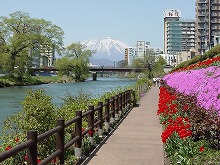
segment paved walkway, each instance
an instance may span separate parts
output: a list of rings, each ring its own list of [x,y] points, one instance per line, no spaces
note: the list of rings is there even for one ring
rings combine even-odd
[[[162,128],[159,122],[159,117],[156,113],[157,111],[158,97],[159,91],[158,87],[152,87],[142,98],[140,102],[140,106],[133,109],[115,131],[109,138],[106,142],[89,162],[88,165],[164,165],[163,145],[160,138],[162,130]]]

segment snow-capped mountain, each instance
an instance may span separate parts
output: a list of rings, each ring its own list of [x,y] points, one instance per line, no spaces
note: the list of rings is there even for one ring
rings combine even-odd
[[[124,60],[124,54],[125,48],[128,48],[129,46],[122,42],[116,39],[113,39],[109,37],[101,39],[96,39],[88,40],[81,43],[86,46],[86,48],[90,50],[96,52],[92,55],[92,59],[96,60],[105,59],[110,60],[114,62],[114,61],[118,62],[116,61]]]

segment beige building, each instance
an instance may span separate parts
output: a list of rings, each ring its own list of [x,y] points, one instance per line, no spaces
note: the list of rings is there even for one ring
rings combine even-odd
[[[220,28],[220,0],[196,0],[196,47],[196,51],[198,55],[201,55],[206,51],[212,47],[217,44],[219,44]]]

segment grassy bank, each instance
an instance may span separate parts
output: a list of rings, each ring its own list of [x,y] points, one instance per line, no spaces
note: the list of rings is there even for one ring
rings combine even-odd
[[[12,86],[20,86],[37,85],[41,84],[56,83],[60,83],[62,82],[62,78],[57,76],[44,76],[24,77],[21,81],[15,78],[11,78],[7,76],[2,76],[4,77],[0,77],[0,88]]]

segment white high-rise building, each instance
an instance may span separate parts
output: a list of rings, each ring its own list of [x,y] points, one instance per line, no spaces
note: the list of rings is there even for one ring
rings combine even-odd
[[[144,58],[146,50],[146,48],[145,41],[137,41],[137,46],[136,44],[137,50],[136,49],[137,52],[137,58]]]

